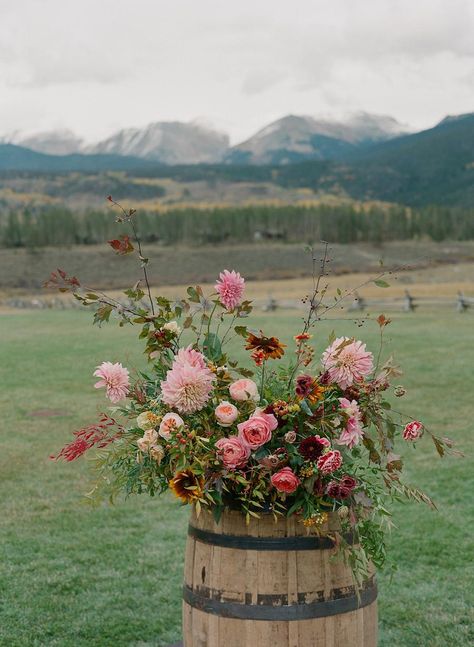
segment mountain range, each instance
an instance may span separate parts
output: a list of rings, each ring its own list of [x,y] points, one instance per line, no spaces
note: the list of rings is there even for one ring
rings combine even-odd
[[[0,138],[0,144],[12,144],[41,153],[55,155],[85,154],[90,155],[104,154],[136,157],[165,164],[229,163],[246,164],[280,164],[313,159],[342,159],[350,152],[405,133],[407,129],[390,117],[357,112],[345,121],[334,121],[306,116],[288,115],[268,125],[241,144],[231,147],[228,136],[200,123],[166,122],[155,122],[143,128],[131,128],[120,130],[104,140],[89,145],[69,130],[62,130],[26,135],[18,131]]]
[[[134,176],[172,178],[178,181],[270,182],[287,187],[306,187],[316,192],[340,194],[363,200],[383,200],[411,205],[436,204],[471,206],[474,202],[474,113],[447,117],[434,127],[423,131],[410,133],[393,119],[363,114],[344,122],[317,120],[310,117],[287,116],[269,125],[242,144],[229,148],[226,136],[196,124],[164,123],[152,124],[146,129],[125,130],[93,146],[80,147],[80,152],[73,152],[75,139],[71,133],[66,133],[63,138],[51,135],[24,140],[16,134],[15,143],[0,143],[0,172],[95,172],[119,170]],[[61,155],[35,151],[27,145],[69,152]]]

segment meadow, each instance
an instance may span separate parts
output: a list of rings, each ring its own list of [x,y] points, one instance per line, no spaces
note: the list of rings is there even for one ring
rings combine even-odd
[[[83,503],[82,494],[92,486],[85,460],[70,464],[52,462],[49,457],[70,439],[70,432],[94,420],[107,405],[103,394],[93,389],[92,371],[101,360],[120,361],[132,369],[145,364],[134,329],[92,328],[90,314],[78,311],[27,312],[0,315],[0,409],[2,413],[0,464],[2,489],[0,523],[2,558],[0,566],[0,645],[11,647],[40,646],[81,647],[162,647],[180,639],[180,601],[183,555],[188,511],[169,496],[159,499],[136,498],[92,509]],[[379,577],[380,647],[465,647],[474,643],[472,557],[474,553],[472,492],[474,488],[472,384],[474,357],[472,313],[420,311],[416,314],[395,314],[387,332],[387,353],[393,353],[406,372],[400,381],[408,390],[402,409],[424,421],[435,433],[453,438],[467,456],[440,460],[429,440],[422,441],[417,449],[403,447],[409,460],[405,480],[424,489],[437,501],[438,513],[416,504],[395,507],[391,554],[400,566],[392,578],[382,572]],[[331,329],[365,338],[375,347],[378,331],[376,324],[368,322],[360,330],[350,320],[320,322],[314,337],[318,352],[323,349]],[[256,324],[290,342],[298,312],[258,313]]]

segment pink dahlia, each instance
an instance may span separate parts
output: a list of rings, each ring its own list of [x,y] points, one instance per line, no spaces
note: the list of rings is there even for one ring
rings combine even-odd
[[[96,388],[106,387],[106,394],[112,403],[116,403],[125,398],[129,390],[129,373],[128,369],[124,368],[121,363],[103,362],[92,375],[101,379],[93,385]]]
[[[373,370],[373,356],[371,352],[366,351],[366,346],[361,341],[357,341],[344,337],[336,339],[324,352],[322,358],[322,362],[324,369],[327,373],[330,381],[337,383],[341,389],[346,389],[355,382],[359,382]]]
[[[245,281],[238,272],[225,270],[219,274],[219,278],[214,287],[219,295],[221,302],[228,311],[232,311],[236,306],[240,304],[245,285]]]
[[[175,408],[181,413],[193,413],[202,409],[209,399],[213,384],[214,379],[214,374],[206,367],[203,368],[186,363],[176,363],[167,373],[166,380],[161,382],[162,399],[164,403],[173,408]]]
[[[202,353],[193,349],[191,345],[185,348],[180,348],[174,359],[173,364],[174,368],[177,364],[182,365],[187,364],[199,368],[203,369],[207,367],[206,359]]]
[[[356,400],[349,401],[347,398],[339,398],[341,408],[348,417],[345,427],[337,441],[338,444],[347,446],[352,449],[355,445],[359,443],[364,434],[361,422],[361,413]]]

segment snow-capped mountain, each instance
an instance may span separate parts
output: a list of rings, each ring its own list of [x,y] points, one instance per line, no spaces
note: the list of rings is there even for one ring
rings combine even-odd
[[[81,152],[83,147],[83,140],[71,131],[64,129],[37,133],[29,135],[24,134],[18,131],[8,134],[0,138],[0,143],[13,144],[38,152],[54,155],[66,155]]]
[[[17,131],[0,138],[0,143],[13,144],[38,152],[52,155],[87,154],[103,154],[134,157],[166,164],[228,163],[243,164],[282,164],[307,160],[342,160],[355,151],[406,133],[409,130],[390,117],[359,112],[344,120],[317,119],[310,116],[288,115],[264,127],[246,141],[230,148],[228,135],[220,132],[201,122],[156,122],[142,128],[129,128],[118,131],[102,141],[86,145],[82,139],[69,130],[60,130],[27,135]]]
[[[288,115],[268,125],[244,142],[232,148],[226,159],[230,163],[275,164],[287,163],[309,159],[341,159],[353,150],[390,139],[405,133],[409,130],[391,117],[360,113],[356,113],[344,121],[335,121],[327,119],[316,119],[310,116],[302,116]]]
[[[119,131],[106,139],[85,149],[86,153],[128,155],[161,162],[167,164],[180,164],[211,163],[221,161],[229,147],[229,140],[228,136],[196,123],[168,122],[155,122],[143,128],[131,128]]]

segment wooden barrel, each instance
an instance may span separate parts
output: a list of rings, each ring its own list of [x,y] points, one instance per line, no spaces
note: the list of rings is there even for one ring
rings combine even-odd
[[[369,579],[357,595],[350,569],[340,560],[329,560],[334,553],[334,542],[327,536],[308,535],[307,529],[294,518],[280,518],[276,524],[272,515],[263,515],[246,525],[243,515],[236,511],[226,511],[218,525],[207,510],[197,517],[193,510],[189,526],[185,565],[185,579],[183,591],[183,647],[377,647],[377,591],[374,575]],[[337,515],[331,514],[323,532],[339,527]]]

